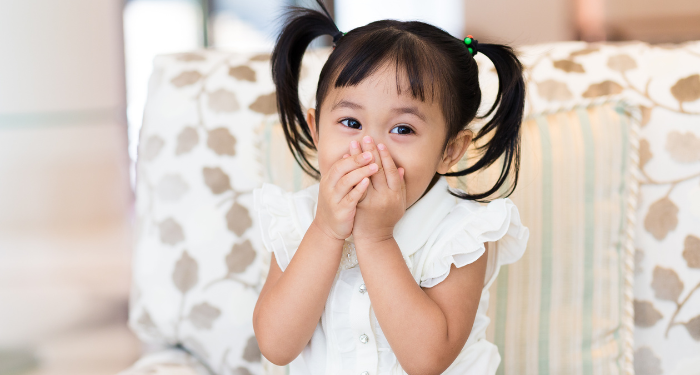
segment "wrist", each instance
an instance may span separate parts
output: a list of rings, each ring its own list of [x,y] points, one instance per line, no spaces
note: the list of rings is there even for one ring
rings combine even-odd
[[[379,234],[367,236],[358,236],[354,235],[354,241],[356,249],[367,248],[372,248],[388,242],[395,241],[393,233],[389,234]]]
[[[318,231],[323,237],[332,242],[339,242],[341,243],[345,241],[345,238],[341,238],[331,230],[314,219],[311,224],[311,227]]]

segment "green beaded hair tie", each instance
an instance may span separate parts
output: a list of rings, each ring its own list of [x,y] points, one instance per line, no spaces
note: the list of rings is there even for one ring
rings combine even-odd
[[[479,52],[477,51],[478,41],[474,39],[472,35],[467,35],[467,36],[464,40],[465,45],[467,45],[469,53],[473,56],[474,56]]]

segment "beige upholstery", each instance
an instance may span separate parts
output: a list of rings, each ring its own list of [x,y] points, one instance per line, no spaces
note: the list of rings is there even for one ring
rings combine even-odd
[[[251,325],[252,310],[269,261],[257,237],[259,230],[251,212],[251,190],[265,181],[284,181],[283,188],[294,191],[312,182],[290,161],[280,140],[267,54],[239,54],[208,50],[160,57],[155,62],[140,141],[137,183],[137,230],[130,323],[143,341],[163,345],[182,344],[217,374],[263,373],[263,367]],[[560,111],[602,100],[624,99],[642,107],[639,153],[642,170],[636,216],[636,267],[634,284],[636,371],[642,374],[671,374],[680,366],[686,366],[700,350],[700,292],[695,286],[700,284],[700,153],[700,41],[676,46],[651,46],[641,43],[593,44],[566,42],[520,48],[528,79],[527,115]],[[308,51],[302,71],[301,95],[304,106],[313,106],[315,81],[328,51]],[[496,75],[483,55],[477,55],[485,108],[494,96]]]

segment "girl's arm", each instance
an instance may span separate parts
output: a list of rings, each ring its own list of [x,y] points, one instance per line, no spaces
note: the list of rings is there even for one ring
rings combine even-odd
[[[258,344],[263,355],[274,364],[283,366],[295,359],[310,340],[322,313],[339,264],[342,251],[343,241],[328,236],[313,223],[308,230],[295,254],[284,272],[279,268],[273,253],[270,265],[270,271],[256,304],[253,316],[253,325]]]
[[[308,229],[285,271],[281,271],[273,254],[267,279],[256,304],[253,316],[253,326],[260,349],[263,355],[274,364],[285,365],[298,356],[311,338],[323,311],[331,287],[340,262],[344,240],[349,237],[352,232],[357,203],[364,195],[369,184],[368,177],[377,172],[378,164],[370,163],[374,157],[368,152],[352,156],[348,154],[333,164],[320,181],[318,201],[314,220]]]
[[[356,238],[355,242],[357,255],[366,288],[378,321],[390,345],[403,369],[410,374],[441,374],[455,359],[465,344],[473,326],[483,286],[486,268],[487,252],[474,263],[458,268],[453,265],[447,278],[432,288],[422,288],[417,284],[406,265],[396,241],[393,237],[377,242]]]
[[[366,198],[359,202],[354,229],[354,236],[357,256],[363,277],[375,314],[390,345],[403,369],[410,374],[440,374],[455,360],[471,333],[483,287],[487,257],[486,251],[477,261],[459,268],[452,266],[446,279],[435,286],[424,290],[416,283],[407,266],[393,235],[394,225],[404,215],[406,204],[404,172],[402,168],[397,168],[385,146],[381,144],[375,146],[370,137],[363,145],[363,149],[373,153],[376,159],[381,161],[380,172],[372,176],[372,186],[368,189]]]

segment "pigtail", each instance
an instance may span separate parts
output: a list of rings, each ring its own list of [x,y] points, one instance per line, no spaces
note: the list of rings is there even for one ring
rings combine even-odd
[[[499,83],[498,91],[495,102],[486,114],[477,118],[482,119],[487,117],[495,111],[493,118],[483,126],[472,141],[477,141],[490,133],[494,132],[490,140],[477,149],[484,154],[473,166],[461,171],[448,173],[444,176],[464,176],[489,167],[503,155],[504,159],[500,174],[498,179],[492,188],[485,192],[476,194],[452,193],[463,199],[482,201],[496,192],[507,182],[509,175],[513,174],[513,183],[503,196],[509,196],[516,188],[519,174],[520,158],[520,131],[524,111],[525,95],[525,87],[523,75],[523,67],[511,47],[505,45],[480,43],[478,47],[478,52],[483,54],[491,60],[497,72]]]
[[[325,35],[336,35],[339,31],[326,8],[321,0],[316,0],[323,12],[297,7],[290,7],[284,27],[278,38],[271,57],[272,77],[277,90],[276,97],[278,111],[288,146],[298,163],[306,173],[316,178],[320,177],[320,172],[311,164],[307,158],[309,150],[315,150],[312,136],[299,100],[298,88],[301,65],[304,54],[308,46],[315,38]]]

